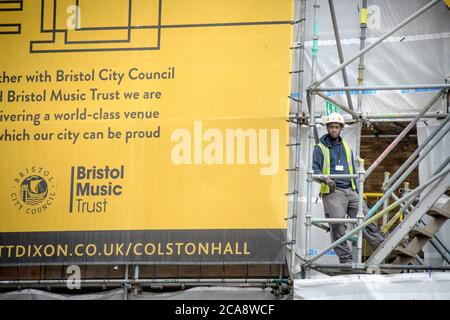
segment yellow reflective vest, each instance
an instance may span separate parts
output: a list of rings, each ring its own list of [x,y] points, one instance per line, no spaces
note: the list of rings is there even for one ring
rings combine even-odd
[[[325,175],[330,175],[330,169],[331,165],[330,152],[328,147],[321,143],[317,144],[321,150],[323,157],[323,164],[322,173]],[[351,149],[348,145],[345,140],[342,139],[342,143],[344,147],[347,162],[349,169],[349,174],[354,174],[353,164],[351,157]],[[321,183],[320,193],[321,195],[330,193],[330,189],[328,185],[324,183]],[[354,179],[351,179],[351,186],[352,190],[356,190],[356,185]]]

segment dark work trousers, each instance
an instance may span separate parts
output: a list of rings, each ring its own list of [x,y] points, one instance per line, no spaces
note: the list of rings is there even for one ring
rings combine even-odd
[[[324,206],[324,210],[326,218],[344,218],[348,215],[349,218],[356,218],[358,211],[358,207],[359,197],[358,193],[350,188],[347,189],[338,188],[333,192],[322,196]],[[380,232],[377,226],[373,223],[363,229],[363,236],[369,243],[372,248],[375,249],[384,241],[385,237]],[[352,260],[352,253],[346,241],[336,246],[334,249],[341,263],[350,263]],[[346,231],[346,226],[343,224],[331,224],[331,238],[333,242],[345,235]],[[366,216],[369,209],[364,201],[363,208],[364,217]]]

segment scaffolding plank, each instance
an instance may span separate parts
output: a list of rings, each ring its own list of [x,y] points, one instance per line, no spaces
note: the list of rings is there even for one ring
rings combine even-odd
[[[433,207],[428,210],[427,214],[435,218],[439,218],[450,219],[450,212],[446,211],[443,210],[435,207]]]
[[[426,227],[415,227],[410,231],[410,235],[420,238],[425,238],[429,239],[433,238],[433,233],[429,231]]]

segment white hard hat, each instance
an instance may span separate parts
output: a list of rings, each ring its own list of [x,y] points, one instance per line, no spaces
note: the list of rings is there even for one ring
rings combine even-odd
[[[343,116],[339,113],[331,113],[326,119],[326,124],[333,123],[340,123],[342,126],[343,127],[345,126],[345,122]]]

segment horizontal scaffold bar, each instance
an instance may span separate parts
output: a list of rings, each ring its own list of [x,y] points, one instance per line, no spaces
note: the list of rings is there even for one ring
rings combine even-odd
[[[357,223],[357,219],[345,218],[324,218],[314,219],[314,218],[310,220],[313,223]]]
[[[312,177],[315,178],[319,179],[323,179],[327,177],[333,178],[344,179],[358,179],[358,175],[356,174],[332,174],[328,175],[318,174],[313,174]]]
[[[364,86],[342,87],[327,87],[311,89],[310,92],[325,92],[346,91],[371,91],[375,90],[379,91],[394,90],[403,90],[426,89],[437,89],[450,88],[450,84],[425,84],[423,85],[404,85],[382,86]]]

